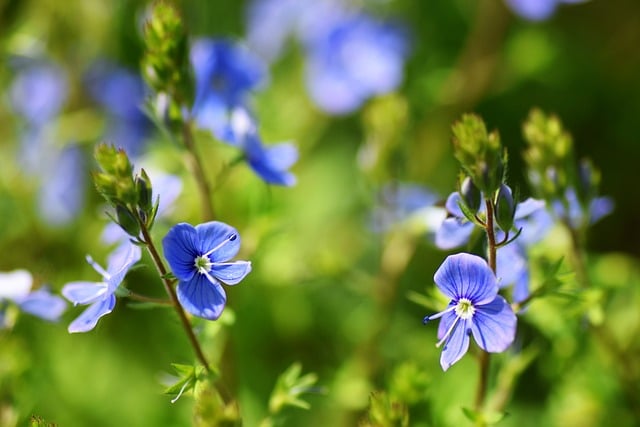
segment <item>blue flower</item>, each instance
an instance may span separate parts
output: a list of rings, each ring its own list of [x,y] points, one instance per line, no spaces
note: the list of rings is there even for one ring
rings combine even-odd
[[[505,299],[499,295],[496,277],[483,259],[477,256],[465,253],[448,256],[434,275],[434,281],[441,292],[451,299],[446,310],[424,318],[424,323],[441,317],[438,332],[438,347],[443,346],[440,362],[445,371],[460,359],[467,352],[469,345],[469,335],[473,335],[474,339],[480,348],[488,352],[502,352],[510,346],[515,338],[517,319],[512,309]]]
[[[75,305],[91,305],[69,325],[68,329],[70,333],[91,331],[101,317],[111,312],[115,306],[116,300],[115,292],[131,267],[141,259],[141,251],[139,247],[127,242],[120,246],[109,256],[106,271],[89,257],[86,258],[89,263],[104,279],[100,282],[92,282],[82,281],[67,283],[62,290],[62,295]]]
[[[372,214],[372,227],[375,232],[383,232],[410,219],[420,221],[427,231],[432,231],[437,229],[443,221],[446,214],[445,210],[434,205],[438,200],[438,196],[431,191],[416,184],[394,182],[386,185],[380,191],[378,203]]]
[[[557,200],[552,203],[552,208],[555,215],[559,218],[566,221],[574,229],[579,229],[588,225],[591,225],[613,212],[614,208],[614,203],[612,199],[608,197],[596,197],[592,199],[586,207],[581,206],[575,191],[573,188],[568,188],[565,193],[565,200]]]
[[[220,316],[226,303],[226,294],[220,283],[234,285],[240,282],[251,270],[251,263],[247,261],[228,261],[238,253],[240,246],[240,237],[236,229],[222,222],[212,221],[195,226],[185,223],[178,224],[171,229],[163,239],[164,254],[174,274],[179,281],[177,288],[177,295],[180,303],[190,314],[207,319],[214,320]]]
[[[564,3],[568,3],[568,4],[585,2],[585,0],[506,0],[506,3],[515,13],[524,18],[531,21],[542,21],[547,19],[552,16],[559,4]]]
[[[46,123],[58,114],[66,99],[68,91],[68,84],[64,72],[56,64],[37,60],[22,60],[23,64],[18,64],[18,74],[10,89],[10,95],[14,110],[25,118],[30,125],[38,127]]]
[[[460,207],[462,200],[461,196],[458,191],[449,195],[445,204],[446,209],[450,216],[444,220],[436,232],[435,237],[435,244],[438,248],[446,250],[452,249],[463,245],[467,243],[473,231],[475,224],[466,219]],[[484,197],[481,202],[481,208],[480,212],[484,212]]]
[[[404,72],[404,62],[408,52],[408,42],[405,32],[398,26],[377,21],[365,14],[345,14],[344,18],[340,20],[320,37],[313,38],[307,45],[306,81],[311,97],[320,108],[331,114],[346,114],[359,108],[369,97],[390,92],[398,87],[402,81]]]
[[[145,138],[150,134],[153,125],[143,111],[142,106],[145,100],[146,90],[143,80],[140,76],[106,61],[100,61],[93,65],[87,74],[86,81],[91,96],[105,109],[108,116],[107,132],[103,139],[113,141],[126,150],[130,156],[137,156],[143,151]]]
[[[63,299],[56,295],[51,294],[47,288],[41,288],[31,292],[33,280],[32,276],[27,270],[15,270],[7,273],[0,273],[0,327],[6,326],[4,316],[5,305],[2,301],[11,301],[17,305],[22,311],[49,321],[57,321],[66,308],[66,303]]]
[[[234,140],[228,140],[228,129],[231,110],[237,107],[245,106],[249,92],[257,88],[264,79],[266,74],[265,66],[258,58],[241,45],[224,40],[198,39],[193,44],[191,50],[191,62],[194,70],[196,82],[196,94],[192,112],[198,126],[210,130],[217,138],[234,145]]]
[[[259,135],[255,121],[244,108],[235,108],[231,114],[230,125],[227,131],[228,139],[234,141],[237,146],[243,150],[245,159],[254,172],[268,184],[287,186],[293,186],[296,182],[296,178],[289,170],[298,159],[298,151],[294,144],[288,143],[282,143],[269,146],[264,145]]]

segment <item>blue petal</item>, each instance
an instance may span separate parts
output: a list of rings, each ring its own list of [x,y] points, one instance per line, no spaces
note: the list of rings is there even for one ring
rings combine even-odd
[[[237,261],[233,262],[213,264],[211,274],[224,283],[228,285],[234,285],[240,282],[251,270],[251,262],[247,261]]]
[[[44,289],[40,289],[33,292],[19,303],[21,310],[28,313],[49,321],[57,321],[61,315],[65,311],[67,303],[57,295],[53,295],[48,291]]]
[[[268,147],[263,146],[259,137],[256,133],[248,134],[245,140],[245,152],[249,165],[265,182],[276,185],[291,186],[296,183],[296,179],[294,175],[287,170],[298,159],[298,153],[297,149],[294,145],[286,143],[276,145]]]
[[[455,248],[463,245],[467,243],[473,231],[475,225],[472,223],[465,220],[463,221],[455,217],[451,217],[445,219],[435,233],[435,243],[438,248],[446,250]]]
[[[90,306],[78,317],[69,325],[68,330],[70,333],[85,332],[92,330],[96,325],[99,319],[103,316],[111,312],[115,306],[116,298],[114,295],[110,295],[109,297],[101,301],[96,302]]]
[[[527,199],[517,204],[515,213],[514,218],[516,220],[522,219],[530,215],[539,210],[544,210],[546,205],[544,201],[532,198],[527,198]]]
[[[108,284],[103,282],[93,282],[79,281],[77,282],[72,282],[67,284],[62,288],[61,292],[63,296],[75,305],[79,304],[86,305],[102,299],[109,291]]]
[[[163,239],[162,243],[165,257],[170,266],[173,273],[179,280],[190,280],[196,272],[194,264],[196,258],[207,251],[202,252],[200,248],[198,233],[192,225],[185,223],[179,223],[170,229],[166,236]]]
[[[557,4],[557,0],[507,0],[508,5],[515,13],[528,20],[533,21],[541,21],[550,17],[555,11]]]
[[[220,262],[224,262],[234,257],[239,251],[241,241],[240,236],[235,228],[227,224],[216,221],[212,221],[206,223],[200,224],[195,227],[197,234],[197,246],[194,248],[199,252],[198,255],[204,254],[216,248],[209,256],[210,260],[215,263]],[[195,258],[191,258],[192,267]]]
[[[612,199],[608,197],[599,197],[592,200],[589,207],[590,220],[590,224],[593,224],[598,221],[603,217],[609,215],[614,209],[614,203]]]
[[[107,265],[107,271],[110,277],[106,279],[109,286],[109,291],[112,292],[118,287],[131,267],[141,259],[141,250],[139,246],[135,245],[128,241],[126,241],[114,250],[108,258]]]
[[[469,344],[470,324],[469,320],[460,319],[454,328],[444,345],[441,355],[440,361],[442,369],[445,371],[455,363],[461,359],[468,350]],[[451,323],[457,318],[453,312],[442,318],[441,325],[444,324],[450,327]]]
[[[217,319],[221,314],[226,303],[226,295],[221,285],[217,283],[210,283],[205,276],[199,274],[189,281],[181,281],[177,287],[177,292],[178,300],[185,310],[195,316],[211,320]]]
[[[511,285],[517,282],[523,272],[528,269],[527,259],[523,249],[516,241],[498,249],[496,261],[497,271],[497,276],[500,282],[500,287]]]
[[[476,310],[472,318],[472,323],[471,327],[474,338],[479,346],[486,351],[491,352],[501,352],[507,349],[514,341],[516,329],[517,319],[510,306],[504,298],[498,295],[493,301],[487,304],[476,306]]]
[[[434,276],[434,280],[440,290],[447,296],[456,301],[462,298],[467,298],[475,305],[484,304],[493,300],[497,293],[498,289],[496,278],[484,259],[478,256],[465,253],[448,256],[436,272]]]

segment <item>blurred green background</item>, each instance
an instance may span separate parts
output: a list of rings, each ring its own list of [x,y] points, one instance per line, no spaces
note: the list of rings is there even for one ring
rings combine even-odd
[[[266,187],[244,165],[236,168],[215,196],[218,218],[236,227],[244,240],[239,259],[251,259],[254,271],[237,287],[228,288],[229,325],[197,323],[206,351],[220,359],[223,388],[238,399],[245,426],[257,426],[267,411],[268,398],[279,374],[297,360],[306,372],[316,372],[324,392],[310,396],[311,410],[287,409],[286,426],[353,426],[364,418],[372,390],[387,390],[409,406],[412,426],[464,425],[462,406],[471,406],[477,374],[473,356],[468,355],[446,374],[440,370],[435,327],[420,324],[424,315],[441,309],[444,303],[431,300],[431,308],[416,303],[417,296],[433,291],[433,273],[446,255],[422,236],[405,231],[385,235],[372,233],[368,226],[378,188],[393,180],[420,183],[444,197],[454,189],[459,167],[451,152],[450,126],[464,111],[480,113],[490,129],[498,129],[510,155],[509,182],[529,195],[523,161],[522,123],[533,106],[558,114],[574,137],[577,156],[590,158],[602,172],[601,192],[615,199],[616,211],[593,228],[589,238],[590,272],[602,295],[603,322],[595,331],[583,326],[580,313],[569,313],[566,301],[550,299],[534,304],[519,324],[518,347],[533,357],[516,385],[502,426],[631,426],[640,424],[639,314],[640,187],[636,185],[640,145],[638,125],[640,110],[640,3],[636,0],[597,0],[559,7],[555,15],[542,23],[519,19],[499,0],[382,0],[361,3],[374,15],[398,18],[411,30],[412,46],[403,83],[396,94],[369,101],[359,112],[336,118],[319,111],[306,96],[302,75],[304,65],[299,50],[293,45],[271,68],[269,85],[254,96],[265,142],[294,140],[302,153],[293,170],[299,181],[294,188]],[[69,95],[57,120],[59,142],[75,140],[88,155],[110,126],[83,87],[83,75],[96,60],[106,58],[137,73],[143,47],[140,30],[149,2],[109,1],[0,0],[0,88],[0,272],[24,267],[56,291],[71,280],[98,280],[84,260],[85,253],[102,263],[110,250],[97,239],[107,221],[102,203],[85,175],[86,202],[78,219],[62,227],[49,226],[37,216],[37,183],[16,164],[22,128],[9,103],[8,89],[16,75],[9,58],[36,53],[61,65],[69,78]],[[26,425],[32,414],[61,426],[191,426],[193,400],[186,396],[173,404],[162,392],[161,380],[171,373],[170,362],[192,364],[193,354],[173,312],[159,309],[136,310],[120,299],[115,310],[87,334],[69,335],[65,327],[81,310],[71,308],[58,325],[21,314],[13,328],[0,331],[0,426]],[[184,189],[170,215],[153,230],[158,241],[175,222],[199,223],[198,197],[178,147],[157,131],[149,137],[150,160],[167,171],[183,175]],[[193,36],[244,37],[246,2],[177,1]],[[362,163],[363,153],[377,144],[376,111],[380,111],[394,134],[388,156],[371,168]],[[233,153],[203,133],[198,134],[198,148],[211,163],[210,177]],[[127,277],[129,287],[161,296],[161,284],[150,267],[141,267]],[[566,251],[560,234],[539,250],[560,257]]]

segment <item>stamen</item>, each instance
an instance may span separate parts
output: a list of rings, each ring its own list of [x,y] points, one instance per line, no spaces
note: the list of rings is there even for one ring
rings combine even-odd
[[[449,337],[460,319],[460,317],[456,315],[456,318],[441,340],[435,345],[438,349]]]
[[[445,314],[455,310],[456,306],[454,305],[441,312],[432,315],[426,316],[425,316],[423,320],[423,324],[425,324],[430,321],[433,320],[437,319],[441,317]]]
[[[232,241],[236,240],[238,234],[234,233],[228,236],[228,237],[215,247],[204,254],[204,256],[207,256],[211,254],[227,244],[228,243]]]
[[[111,277],[111,275],[106,271],[96,262],[93,259],[90,255],[86,255],[85,259],[94,269],[97,272],[106,280],[108,281]]]

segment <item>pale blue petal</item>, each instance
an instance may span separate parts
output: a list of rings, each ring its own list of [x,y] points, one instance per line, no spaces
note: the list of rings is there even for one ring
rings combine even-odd
[[[441,355],[440,361],[442,369],[445,371],[464,356],[468,350],[470,329],[469,320],[460,319],[454,328],[449,337],[444,344]]]
[[[447,211],[455,217],[460,219],[465,218],[463,213],[459,206],[462,202],[462,198],[458,192],[452,192],[447,198],[445,205]]]
[[[532,198],[527,198],[527,199],[517,204],[515,213],[514,218],[516,220],[522,219],[541,209],[545,209],[545,201]]]
[[[234,257],[239,251],[241,241],[240,236],[235,228],[227,224],[216,221],[212,221],[206,223],[200,224],[195,227],[198,238],[198,244],[195,248],[202,254],[207,253],[213,249],[217,248],[208,256],[212,262],[224,262]]]
[[[507,349],[511,345],[514,340],[516,331],[517,319],[511,307],[503,297],[498,295],[493,301],[487,304],[475,306],[476,310],[472,318],[472,323],[471,327],[475,341],[484,350],[490,352],[501,352]]]
[[[469,299],[474,305],[483,304],[493,300],[498,290],[497,282],[495,276],[487,264],[485,260],[478,256],[465,253],[461,253],[448,256],[436,272],[434,276],[434,280],[440,290],[447,296],[456,301],[462,298]]]
[[[240,282],[251,270],[251,262],[247,261],[237,261],[233,262],[213,264],[211,274],[224,283],[228,285],[234,285]]]
[[[107,270],[110,276],[107,280],[110,292],[114,292],[115,290],[120,284],[131,267],[141,259],[141,250],[139,246],[135,245],[128,241],[124,242],[112,252],[108,259]]]
[[[196,258],[207,251],[201,252],[199,242],[198,232],[192,225],[185,223],[179,223],[170,229],[162,241],[165,257],[174,275],[180,280],[191,280],[197,271],[194,264]]]
[[[475,225],[473,223],[453,217],[445,219],[435,233],[435,244],[439,249],[448,250],[461,246],[467,243],[473,231]]]
[[[76,282],[72,282],[67,284],[62,288],[61,292],[64,297],[75,305],[80,304],[85,305],[103,299],[109,290],[108,284],[104,282],[95,282],[80,281]]]
[[[39,289],[30,294],[19,303],[21,310],[28,313],[49,321],[57,321],[66,308],[66,303],[63,299],[56,295],[51,294],[50,292],[44,289]]]
[[[523,248],[515,241],[497,250],[496,264],[497,270],[497,275],[500,287],[502,287],[515,284],[519,279],[524,271],[528,270],[528,265],[526,255]]]
[[[96,302],[90,306],[78,317],[69,325],[68,330],[71,333],[86,332],[92,330],[96,325],[99,319],[113,310],[116,302],[116,298],[114,295],[110,295],[109,297],[101,301]]]
[[[0,300],[4,299],[15,300],[26,297],[28,295],[32,285],[33,279],[31,273],[26,270],[20,269],[4,273],[0,273]]]
[[[188,312],[195,316],[211,320],[219,318],[226,304],[226,295],[224,290],[220,284],[216,283],[215,284],[208,281],[205,276],[198,274],[190,281],[180,282],[176,289],[179,302],[184,308]]]

